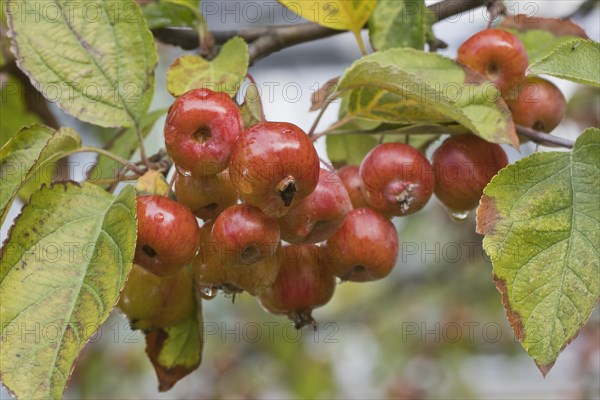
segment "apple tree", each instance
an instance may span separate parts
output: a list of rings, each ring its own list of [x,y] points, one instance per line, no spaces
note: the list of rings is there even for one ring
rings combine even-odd
[[[311,311],[328,303],[340,281],[368,282],[386,278],[396,265],[401,250],[393,221],[422,211],[428,201],[439,201],[454,219],[463,219],[476,209],[478,231],[493,269],[492,278],[515,336],[545,376],[564,349],[578,335],[600,298],[600,127],[586,125],[574,141],[552,133],[566,113],[565,97],[548,76],[595,88],[600,86],[600,46],[572,21],[514,13],[500,1],[441,1],[428,6],[420,0],[278,1],[306,22],[231,30],[207,24],[199,0],[92,0],[80,1],[4,0],[2,11],[2,113],[0,222],[10,228],[0,254],[0,376],[5,387],[18,398],[61,398],[79,353],[116,306],[146,338],[146,353],[155,368],[161,390],[166,390],[201,365],[203,345],[202,303],[222,293],[233,296],[245,291],[272,314],[288,317],[298,329],[317,325]],[[362,56],[313,94],[311,127],[306,131],[286,121],[266,121],[259,88],[249,71],[256,61],[288,47],[351,31]],[[435,23],[483,6],[490,25],[462,43],[454,60],[442,54],[447,44],[432,31]],[[156,84],[157,42],[194,51],[173,60],[164,78],[173,102],[169,110],[150,110]],[[61,168],[67,158],[80,153],[96,153],[95,164],[80,177]],[[504,149],[531,142],[550,148],[510,163]],[[165,113],[164,135],[158,151],[149,153],[148,132]],[[56,341],[39,341],[18,332],[26,325],[54,329]],[[321,117],[332,104],[339,106],[338,120],[322,128]],[[107,140],[103,147],[83,142],[78,129]],[[12,222],[8,212],[17,198],[25,205]],[[72,116],[70,127],[56,119],[57,108]],[[314,144],[325,142],[327,154],[318,154]]]

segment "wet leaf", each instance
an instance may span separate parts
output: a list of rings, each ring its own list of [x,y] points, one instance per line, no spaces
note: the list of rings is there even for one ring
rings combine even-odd
[[[495,282],[502,295],[507,316],[517,338],[544,375],[549,372],[561,352],[577,335],[589,317],[600,296],[600,254],[598,248],[600,241],[600,211],[598,200],[600,196],[600,129],[588,129],[578,139],[572,152],[550,152],[536,153],[515,163],[500,171],[485,188],[477,215],[477,231],[485,235],[483,245],[492,262]]]
[[[127,187],[115,198],[97,186],[85,183],[81,186],[70,182],[43,188],[32,195],[31,201],[17,219],[2,250],[0,258],[0,314],[2,318],[2,345],[0,349],[2,383],[18,397],[24,399],[45,398],[60,399],[76,359],[86,342],[106,319],[116,303],[132,264],[136,238],[135,194],[132,187]],[[22,334],[26,326],[28,334]]]

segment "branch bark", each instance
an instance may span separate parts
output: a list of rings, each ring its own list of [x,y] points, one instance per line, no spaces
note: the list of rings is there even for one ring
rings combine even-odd
[[[260,59],[282,49],[299,44],[332,36],[345,32],[324,27],[312,22],[291,25],[253,28],[241,30],[219,31],[212,31],[216,44],[222,44],[235,36],[239,36],[249,43],[250,60],[251,64]],[[197,32],[193,29],[177,28],[162,28],[153,30],[156,39],[166,44],[178,46],[185,50],[192,50],[198,48],[199,40]],[[485,6],[490,0],[444,0],[428,7],[437,22],[479,7]]]
[[[433,125],[431,126],[408,126],[403,128],[379,131],[364,131],[360,130],[354,131],[346,131],[334,133],[327,131],[314,135],[311,140],[315,141],[330,134],[343,135],[410,135],[433,134],[441,134],[452,133],[457,134],[470,132],[462,126],[439,126]],[[551,135],[547,133],[516,125],[516,130],[519,135],[528,138],[532,141],[539,144],[550,147],[562,147],[571,149],[575,146],[573,141],[556,136]]]
[[[516,130],[519,135],[526,137],[537,143],[545,146],[554,147],[561,147],[570,148],[570,149],[574,147],[574,143],[570,140],[548,134],[549,133],[542,132],[528,128],[522,126],[516,125]]]

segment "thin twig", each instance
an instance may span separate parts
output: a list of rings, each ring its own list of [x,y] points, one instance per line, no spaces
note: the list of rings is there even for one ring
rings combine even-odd
[[[590,13],[599,5],[598,0],[586,0],[579,5],[573,12],[563,17],[562,19],[569,19],[583,17],[587,16]]]
[[[140,127],[138,123],[136,123],[135,130],[138,142],[139,142],[139,146],[141,159],[144,165],[149,169],[151,169],[151,163],[148,159],[146,154],[144,140]]]
[[[434,125],[410,125],[394,129],[384,130],[376,131],[378,130],[361,130],[335,131],[328,129],[323,132],[316,134],[311,139],[315,141],[324,136],[331,135],[412,135],[435,134],[446,134],[450,133],[455,134],[464,133],[468,133],[469,130],[459,125],[446,126]]]
[[[455,134],[462,133],[469,133],[467,129],[460,126],[450,126],[446,127],[440,126],[427,126],[418,125],[414,126],[409,126],[396,129],[384,130],[380,131],[374,130],[364,130],[342,131],[335,132],[328,130],[312,136],[312,140],[315,141],[324,136],[332,134],[337,135],[405,135],[438,134],[451,133]],[[516,125],[516,130],[519,135],[526,137],[539,144],[550,147],[555,147],[574,148],[574,143],[573,141],[521,126]]]
[[[324,101],[323,104],[308,133],[308,136],[312,138],[313,141],[316,140],[314,137],[315,132],[318,125],[325,112],[331,103],[337,98],[338,98],[341,93],[336,91],[331,93]]]
[[[114,184],[118,182],[135,181],[139,178],[138,177],[133,175],[129,175],[127,176],[119,177],[116,179],[88,179],[87,182],[99,185],[108,184]]]
[[[516,130],[519,135],[526,137],[537,143],[546,146],[553,147],[557,147],[574,148],[574,142],[570,140],[566,139],[543,132],[517,125]]]
[[[123,165],[127,169],[141,176],[144,172],[132,162],[129,161],[109,151],[99,147],[83,146],[71,152],[66,154],[65,157],[72,154],[83,152],[93,152],[107,157]]]

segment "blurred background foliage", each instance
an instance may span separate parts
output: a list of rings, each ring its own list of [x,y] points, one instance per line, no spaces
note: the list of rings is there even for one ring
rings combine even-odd
[[[401,245],[398,263],[391,276],[381,281],[366,284],[340,283],[332,302],[313,313],[319,324],[317,332],[306,329],[296,332],[289,320],[266,314],[252,297],[243,294],[231,299],[220,294],[216,299],[204,302],[206,341],[202,365],[167,393],[158,393],[154,371],[145,354],[143,333],[130,330],[127,320],[116,310],[86,347],[78,360],[65,399],[171,399],[396,398],[422,399],[429,398],[510,398],[581,399],[600,398],[600,314],[597,308],[577,339],[567,348],[545,380],[515,338],[507,322],[500,297],[491,279],[492,268],[481,248],[481,237],[474,233],[474,216],[456,223],[434,199],[423,212],[396,221]],[[361,56],[350,33],[294,47],[261,60],[251,70],[256,80],[266,88],[263,97],[267,119],[291,121],[308,130],[315,114],[308,115],[311,93]],[[555,80],[570,101],[569,116],[554,133],[573,138],[585,127],[600,125],[600,92]],[[22,91],[32,92],[4,71],[0,75],[2,91],[1,143],[19,127],[37,120],[36,115],[24,111]],[[473,13],[473,18],[436,24],[433,31],[450,45],[442,54],[453,57],[460,42],[485,26],[481,13]],[[37,98],[33,104],[50,110],[62,125],[75,127],[90,146],[106,143],[115,132],[80,123]],[[159,44],[160,57],[153,110],[168,107],[172,101],[164,86],[167,66],[184,51]],[[210,28],[224,30],[288,21],[267,19],[272,15],[265,10],[263,20],[249,22],[232,14],[207,16]],[[536,1],[539,16],[562,16],[577,8],[580,1]],[[600,37],[600,13],[597,8],[576,20],[595,41]],[[164,118],[159,120],[149,135],[147,150],[151,155],[161,147]],[[94,161],[88,154],[70,158],[72,179],[83,179],[83,168]],[[531,142],[522,148],[522,153],[507,149],[512,161],[537,149]],[[336,111],[334,106],[324,117],[321,127],[335,121]],[[7,220],[16,217],[23,202],[16,201]],[[9,53],[3,36],[1,65]],[[318,151],[324,156],[324,141],[317,142]],[[270,11],[268,2],[256,4]],[[290,88],[302,88],[297,97]],[[520,2],[507,2],[510,10],[515,6]],[[1,227],[4,238],[8,227]],[[8,398],[3,388],[0,397]]]

